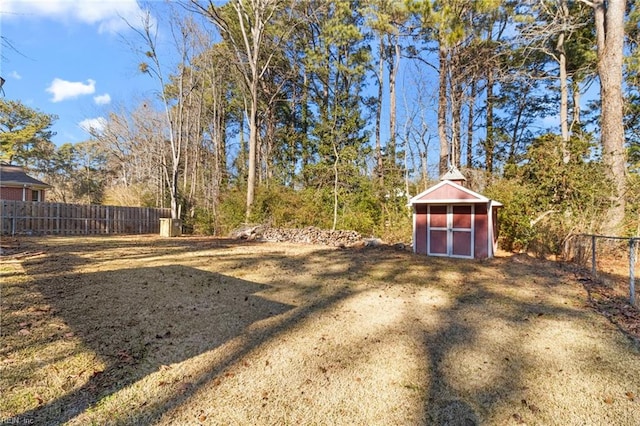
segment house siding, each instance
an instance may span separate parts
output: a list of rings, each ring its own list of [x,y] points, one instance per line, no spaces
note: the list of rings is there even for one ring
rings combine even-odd
[[[23,188],[11,187],[0,187],[0,199],[5,200],[10,200],[23,201]],[[31,190],[27,188],[27,194],[24,194],[28,197],[27,200],[31,200]]]
[[[44,202],[45,198],[46,190],[34,190],[30,188],[14,187],[0,187],[0,200],[21,201],[33,201]]]

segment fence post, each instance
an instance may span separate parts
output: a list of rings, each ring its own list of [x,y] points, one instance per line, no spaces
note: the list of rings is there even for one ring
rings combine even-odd
[[[596,258],[596,237],[595,235],[591,235],[591,241],[592,257],[591,261],[592,265],[592,277],[595,278],[597,277]]]
[[[11,235],[14,236],[15,236],[16,232],[16,228],[17,224],[16,225],[17,219],[17,203],[15,200],[13,203],[13,209],[12,224],[12,228]]]
[[[636,242],[640,241],[630,237],[629,244],[629,260],[630,292],[630,302],[632,306],[636,306],[635,291],[635,261],[636,263],[635,254],[635,246]]]

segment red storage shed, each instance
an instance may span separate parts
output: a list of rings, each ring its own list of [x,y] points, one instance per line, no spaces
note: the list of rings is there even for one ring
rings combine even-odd
[[[494,257],[497,240],[497,215],[496,208],[503,204],[490,199],[463,186],[466,179],[455,167],[443,176],[440,183],[427,189],[410,200],[413,211],[413,249],[415,253],[439,256],[480,259]]]

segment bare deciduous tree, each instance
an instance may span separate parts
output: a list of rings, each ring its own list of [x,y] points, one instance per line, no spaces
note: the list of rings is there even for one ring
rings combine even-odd
[[[283,4],[283,0],[233,0],[226,5],[221,7],[216,6],[212,0],[204,2],[197,0],[191,0],[191,8],[209,19],[217,28],[235,54],[237,67],[241,74],[249,94],[249,166],[247,182],[246,219],[249,219],[255,196],[258,147],[258,123],[260,91],[260,81],[270,65],[272,59],[277,52],[277,46],[271,46],[271,51],[266,51],[264,44],[267,28],[276,13]],[[281,42],[286,41],[286,34],[274,38]],[[291,27],[284,30],[290,31]]]

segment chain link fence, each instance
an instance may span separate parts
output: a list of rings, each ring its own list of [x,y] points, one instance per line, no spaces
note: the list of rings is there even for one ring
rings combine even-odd
[[[638,294],[638,277],[640,273],[638,265],[640,246],[640,237],[627,238],[585,234],[569,236],[565,244],[565,258],[570,260],[582,266],[591,272],[591,278],[608,286],[617,292],[626,294],[631,305],[640,309],[640,298]]]

